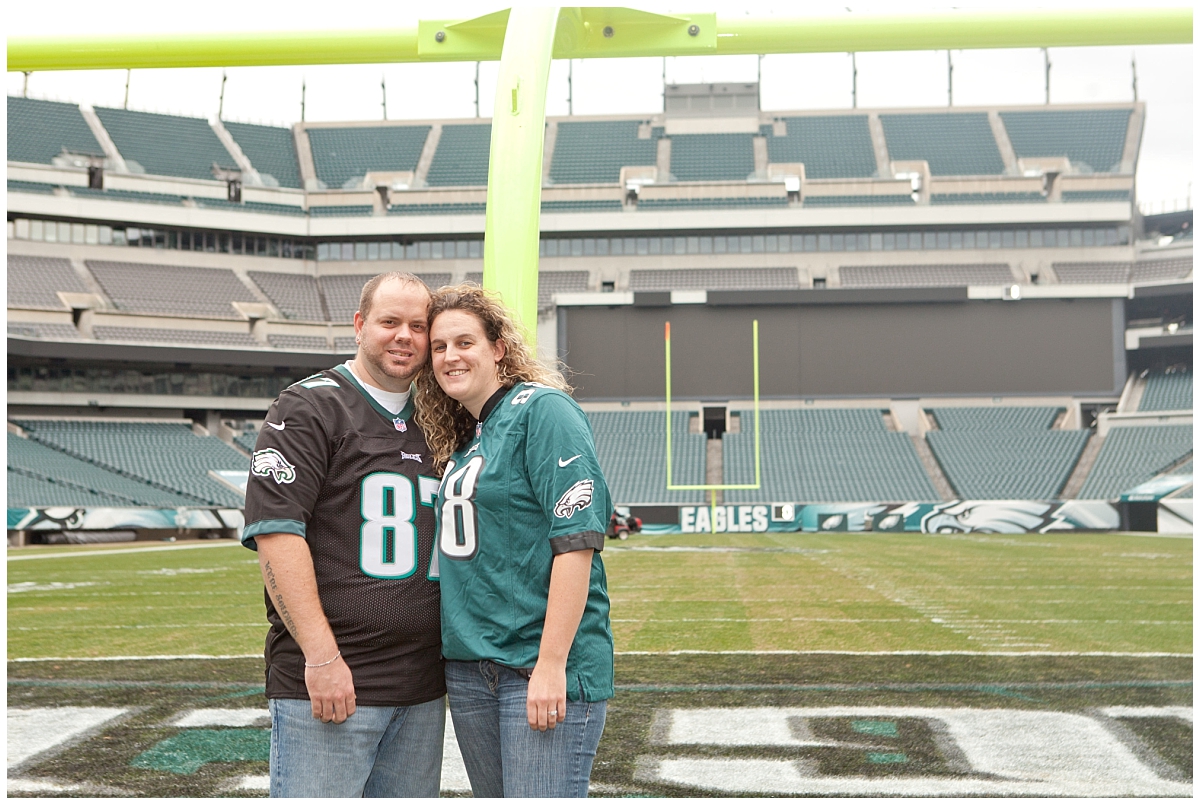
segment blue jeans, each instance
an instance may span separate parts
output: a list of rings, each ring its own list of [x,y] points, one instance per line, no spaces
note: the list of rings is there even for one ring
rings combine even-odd
[[[441,698],[427,703],[406,707],[360,706],[343,724],[325,723],[313,718],[309,700],[271,699],[270,797],[439,797],[445,723],[445,700]]]
[[[542,732],[529,728],[526,712],[527,679],[512,669],[486,661],[446,661],[446,682],[454,727],[474,797],[587,797],[591,768],[604,727],[607,702],[567,701],[566,716],[553,730]]]

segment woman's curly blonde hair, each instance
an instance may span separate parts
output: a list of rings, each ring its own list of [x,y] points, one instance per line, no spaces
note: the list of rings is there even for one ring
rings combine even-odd
[[[490,344],[501,343],[505,346],[504,356],[497,364],[497,375],[502,387],[507,389],[519,382],[537,382],[569,393],[572,389],[559,370],[546,366],[535,357],[522,332],[498,298],[472,283],[466,283],[455,286],[445,286],[434,292],[428,315],[430,331],[438,315],[447,311],[460,310],[473,314],[481,321],[486,337]],[[448,396],[437,383],[433,371],[423,371],[417,379],[416,420],[424,432],[435,469],[441,473],[452,452],[466,445],[475,434],[477,420],[462,404]]]

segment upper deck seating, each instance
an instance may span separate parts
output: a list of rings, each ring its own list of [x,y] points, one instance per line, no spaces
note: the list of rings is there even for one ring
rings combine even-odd
[[[337,189],[356,184],[369,172],[392,172],[415,171],[431,127],[427,125],[403,126],[348,127],[343,128],[311,127],[307,129],[317,176],[329,189]]]
[[[1088,172],[1109,172],[1118,170],[1123,154],[1131,109],[1119,109],[1003,111],[1000,114],[1017,158],[1067,156],[1074,168]]]
[[[1070,475],[1088,439],[1087,430],[1050,430],[1061,409],[1051,407],[997,407],[940,408],[930,409],[941,429],[926,433],[928,445],[960,498],[976,500],[1049,500],[1058,496]]]
[[[907,434],[887,431],[879,409],[761,410],[761,488],[756,490],[727,490],[724,499],[730,503],[801,502],[935,501],[939,498]],[[724,433],[724,481],[727,485],[754,482],[754,440],[755,420],[753,410],[740,410],[740,433]]]
[[[598,212],[619,212],[623,210],[623,205],[621,201],[616,199],[587,199],[583,200],[569,200],[541,201],[541,213]]]
[[[172,423],[69,421],[18,421],[34,440],[105,469],[151,484],[202,504],[241,508],[245,498],[207,475],[210,470],[249,470],[249,459],[216,437],[195,435],[188,425]]]
[[[1005,167],[985,112],[946,112],[942,113],[880,114],[891,160],[926,160],[933,175],[996,175],[1004,173]]]
[[[235,210],[245,212],[304,217],[306,213],[302,207],[294,205],[246,201],[236,203],[223,199],[195,197],[193,199],[197,207],[205,208]]]
[[[491,132],[491,124],[467,124],[463,125],[444,125],[440,139],[426,178],[428,186],[486,186],[488,181]]]
[[[930,197],[930,204],[935,205],[985,204],[1044,203],[1047,199],[1040,192],[1007,192],[1005,193],[955,193],[935,194]]]
[[[1149,480],[1187,456],[1193,450],[1193,429],[1191,424],[1151,426],[1116,426],[1112,427],[1078,496],[1079,499],[1116,499],[1121,493]]]
[[[774,136],[774,126],[764,125],[761,132],[767,139],[768,155],[770,163],[804,163],[806,179],[844,178],[868,178],[878,173],[867,115],[848,114],[844,115],[790,117],[784,118],[787,134],[781,137]]]
[[[684,209],[787,208],[788,198],[780,196],[750,196],[748,197],[737,197],[669,198],[649,198],[639,201],[637,207],[638,211],[646,211],[676,209]]]
[[[1114,190],[1074,191],[1062,191],[1062,202],[1126,202],[1130,201],[1131,191],[1124,189]]]
[[[973,285],[1009,285],[1015,281],[1008,264],[961,264],[956,265],[896,265],[874,266],[840,266],[839,273],[842,287],[852,288],[881,287],[957,287]]]
[[[72,196],[130,202],[178,206],[182,204],[185,197],[175,194],[163,194],[144,191],[137,191],[113,189],[95,189],[83,187],[73,186],[67,189]]]
[[[48,489],[35,485],[17,490],[9,486],[9,505],[45,506],[50,505],[134,506],[178,507],[196,504],[194,499],[164,490],[88,462],[34,441],[9,433],[7,444],[7,461],[10,472],[16,470],[20,475],[48,484]],[[96,495],[106,499],[102,501],[71,502],[87,494]],[[14,490],[20,503],[13,499]]]
[[[1148,375],[1145,389],[1137,410],[1142,411],[1191,411],[1193,406],[1193,383],[1191,369],[1176,369],[1172,371],[1154,371]]]
[[[135,162],[149,174],[184,177],[196,179],[214,179],[214,166],[231,171],[239,170],[236,161],[228,152],[207,121],[203,119],[132,111],[95,106],[95,111],[126,163]]]
[[[286,318],[307,321],[325,321],[326,317],[321,303],[320,294],[316,279],[309,275],[275,272],[249,271],[248,275]]]
[[[53,158],[63,153],[104,157],[104,152],[76,104],[22,98],[9,95],[7,103],[7,160],[13,162],[52,164]]]
[[[707,290],[777,290],[796,289],[800,287],[797,271],[791,267],[770,268],[662,269],[635,269],[630,271],[629,290],[636,291]]]
[[[278,186],[288,188],[299,188],[303,186],[299,171],[293,134],[290,129],[278,127],[223,121],[223,124],[268,187],[274,181]]]
[[[130,311],[233,319],[240,318],[231,302],[257,303],[257,299],[230,269],[206,268],[87,260],[86,264],[100,285],[118,309]]]
[[[55,292],[88,293],[87,287],[67,259],[20,255],[9,253],[7,258],[8,276],[7,282],[8,306],[18,308],[40,308],[62,310],[67,308]]]
[[[555,184],[619,183],[621,167],[632,166],[652,166],[656,164],[657,142],[663,135],[663,127],[653,127],[649,139],[638,139],[638,131],[642,121],[634,120],[559,122],[557,129],[557,137],[551,164],[550,179]]]
[[[7,183],[7,188],[8,192],[16,192],[29,193],[43,195],[53,195],[57,186],[53,184],[15,180],[9,179]]]
[[[663,412],[641,411],[586,412],[595,436],[597,454],[615,505],[699,503],[705,500],[702,490],[668,490],[666,485],[665,418]],[[689,414],[685,411],[672,411],[672,482],[683,485],[705,483],[706,437],[703,433],[688,433]]]
[[[374,205],[329,205],[327,206],[309,206],[309,213],[310,217],[371,217],[374,213]]]
[[[807,195],[803,197],[802,204],[806,207],[851,207],[874,206],[908,206],[916,203],[910,194],[872,194],[868,195]]]
[[[743,133],[698,134],[672,135],[671,140],[671,173],[676,181],[700,181],[745,180],[754,173],[755,169],[752,135]]]
[[[230,332],[160,328],[151,328],[97,325],[93,330],[96,339],[106,341],[120,341],[141,344],[152,344],[157,342],[192,345],[215,345],[254,348],[263,348],[262,344],[257,341],[247,332]]]
[[[412,204],[393,204],[388,209],[388,215],[483,215],[487,209],[484,202],[448,202],[446,203]]]

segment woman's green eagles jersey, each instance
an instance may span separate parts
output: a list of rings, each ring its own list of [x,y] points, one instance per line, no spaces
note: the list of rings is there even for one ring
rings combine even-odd
[[[559,553],[594,548],[587,602],[567,663],[567,696],[572,700],[599,701],[613,695],[613,648],[605,572],[599,553],[612,509],[608,488],[600,469],[588,419],[567,394],[537,383],[520,383],[508,390],[501,390],[485,405],[476,437],[451,457],[443,477],[438,500],[438,553],[442,600],[443,656],[449,660],[489,660],[514,668],[531,668],[536,664],[547,608],[552,560]]]

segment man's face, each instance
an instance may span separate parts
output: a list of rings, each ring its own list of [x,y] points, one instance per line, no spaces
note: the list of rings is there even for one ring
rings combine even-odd
[[[355,313],[354,323],[359,344],[355,362],[356,368],[369,375],[374,386],[393,392],[404,392],[426,361],[429,348],[427,313],[431,296],[424,286],[389,279],[378,287],[366,320],[359,312]]]

